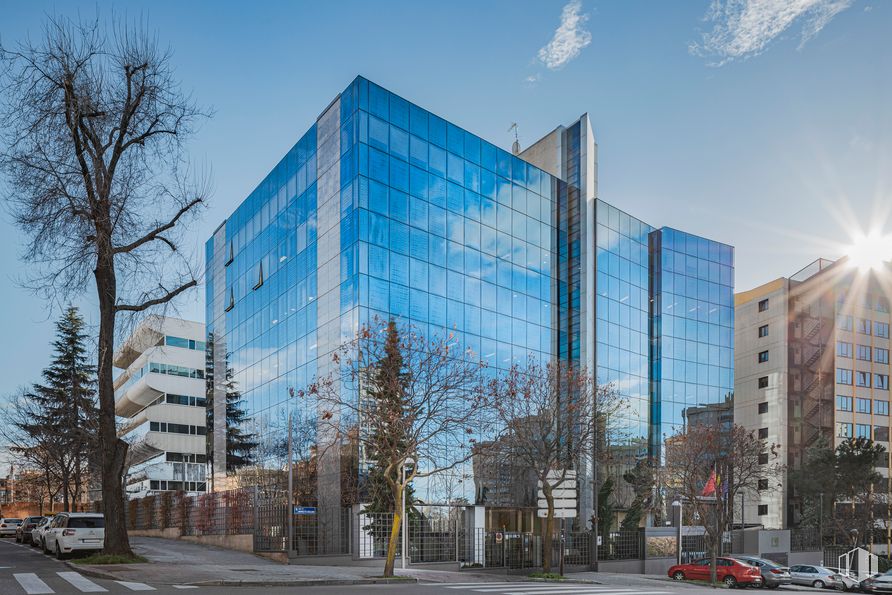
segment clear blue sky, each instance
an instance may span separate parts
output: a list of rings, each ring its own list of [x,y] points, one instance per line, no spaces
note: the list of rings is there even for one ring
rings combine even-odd
[[[839,257],[852,225],[876,225],[875,204],[892,202],[892,3],[875,0],[802,0],[811,7],[801,14],[732,2],[718,18],[709,19],[710,0],[651,2],[583,0],[577,10],[566,2],[471,1],[431,2],[171,2],[154,0],[99,4],[103,16],[143,16],[173,50],[178,76],[200,102],[215,107],[217,115],[200,130],[190,148],[195,161],[212,167],[216,194],[203,222],[194,229],[196,249],[300,136],[333,97],[358,73],[502,146],[511,146],[510,123],[518,122],[522,145],[587,111],[592,116],[600,153],[600,197],[652,224],[677,227],[737,246],[737,289],[747,289],[781,275],[789,275],[818,256]],[[23,239],[4,214],[0,230],[0,325],[5,335],[0,354],[0,396],[35,379],[46,362],[54,314],[14,281],[27,269],[18,259]],[[37,36],[46,13],[93,15],[97,2],[3,1],[0,35],[6,45],[29,34]],[[180,303],[184,316],[203,318],[203,291]]]

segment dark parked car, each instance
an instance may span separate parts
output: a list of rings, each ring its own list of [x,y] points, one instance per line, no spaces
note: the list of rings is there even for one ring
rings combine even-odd
[[[762,580],[760,569],[733,558],[719,557],[716,561],[716,579],[730,587],[739,586],[761,586]],[[676,565],[669,568],[668,575],[675,580],[710,580],[711,559],[701,559],[688,564]]]
[[[789,569],[773,561],[757,557],[747,556],[733,556],[738,560],[755,567],[759,568],[762,578],[764,586],[770,589],[778,588],[781,585],[786,585],[791,584],[792,580]]]
[[[23,521],[17,528],[15,538],[17,543],[31,543],[32,539],[32,532],[39,522],[43,520],[44,516],[33,516],[29,517],[26,517]]]

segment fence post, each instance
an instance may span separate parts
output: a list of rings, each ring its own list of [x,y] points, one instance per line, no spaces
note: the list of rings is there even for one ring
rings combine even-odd
[[[259,508],[258,504],[259,496],[259,486],[255,485],[253,488],[253,536],[254,551],[258,551],[259,515]]]

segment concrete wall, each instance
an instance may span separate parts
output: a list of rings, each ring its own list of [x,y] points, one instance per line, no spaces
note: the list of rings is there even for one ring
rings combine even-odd
[[[815,551],[813,552],[791,552],[788,557],[788,565],[791,566],[797,564],[818,564],[822,565],[824,559],[822,551]]]
[[[176,528],[141,530],[129,530],[128,535],[133,536],[158,537],[169,539],[176,539],[204,545],[210,545],[218,547],[250,553],[254,553],[253,546],[253,534],[229,535],[215,535],[187,536],[181,535],[180,529]]]

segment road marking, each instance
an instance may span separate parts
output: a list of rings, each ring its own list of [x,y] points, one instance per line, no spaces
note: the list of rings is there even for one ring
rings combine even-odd
[[[639,590],[628,588],[619,588],[606,585],[600,585],[580,583],[575,584],[571,583],[558,584],[518,582],[510,583],[465,583],[457,585],[444,585],[445,588],[502,595],[671,595],[666,591],[659,591]]]
[[[143,583],[134,582],[118,581],[114,581],[128,589],[135,591],[152,591],[156,590],[155,588]]]
[[[78,589],[82,592],[105,592],[108,590],[93,582],[76,572],[57,572],[57,575]]]
[[[174,585],[172,586],[176,589],[197,589],[198,587],[199,586],[193,585]]]
[[[27,595],[51,594],[56,592],[52,589],[34,573],[20,573],[13,575],[20,585],[25,591]]]

